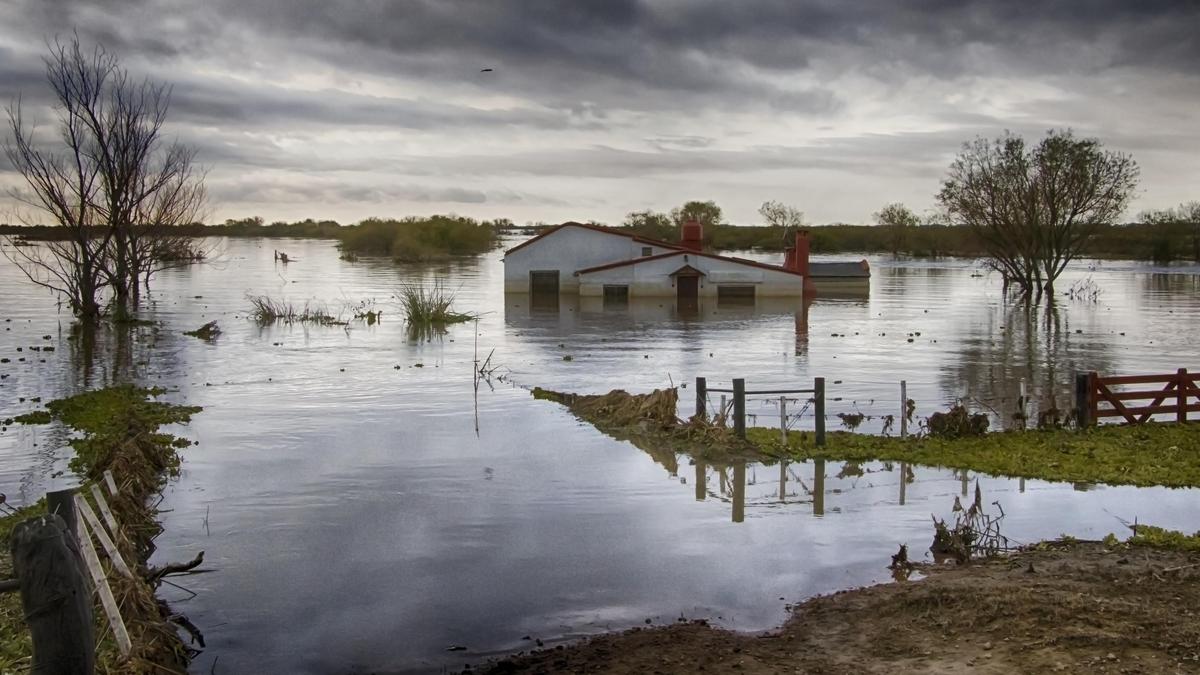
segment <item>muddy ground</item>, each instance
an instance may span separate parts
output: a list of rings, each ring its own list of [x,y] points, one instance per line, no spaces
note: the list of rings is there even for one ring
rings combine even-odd
[[[1110,550],[1100,543],[1048,544],[998,560],[931,569],[924,579],[893,583],[818,597],[795,607],[793,617],[779,629],[765,634],[742,634],[716,629],[697,621],[604,635],[574,646],[517,655],[463,672],[512,673],[960,673],[1200,673],[1200,554],[1123,546]]]

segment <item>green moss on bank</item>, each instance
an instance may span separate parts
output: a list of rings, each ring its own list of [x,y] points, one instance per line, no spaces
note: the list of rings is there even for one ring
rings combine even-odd
[[[84,480],[79,492],[86,494],[89,485],[101,481],[105,470],[111,469],[121,492],[110,498],[109,505],[122,527],[116,544],[127,561],[143,568],[153,548],[152,541],[161,529],[148,498],[159,491],[166,478],[176,473],[179,465],[178,449],[190,445],[190,441],[159,431],[162,425],[185,423],[200,409],[153,400],[165,390],[140,388],[127,385],[93,391],[49,403],[46,410],[19,419],[29,425],[57,420],[80,435],[69,443],[76,450],[69,467]],[[134,646],[130,659],[121,659],[100,607],[95,607],[97,646],[97,673],[185,673],[189,654],[154,594],[154,587],[139,577],[132,580],[110,575],[109,579]],[[0,673],[27,671],[32,648],[18,593],[0,594]],[[44,502],[40,502],[0,521],[0,578],[12,577],[9,536],[15,524],[44,510]]]
[[[1200,552],[1200,531],[1190,535],[1174,530],[1168,530],[1157,526],[1137,525],[1134,535],[1130,537],[1127,543],[1137,545],[1181,551],[1194,552]]]
[[[818,458],[842,461],[888,460],[963,469],[995,475],[1073,482],[1094,482],[1118,485],[1183,487],[1200,487],[1200,424],[1156,423],[1138,426],[1104,426],[1080,432],[1068,430],[989,433],[981,437],[955,439],[882,437],[838,431],[829,433],[825,448],[814,447],[811,433],[791,432],[786,454],[798,460]],[[747,431],[748,439],[767,454],[784,455],[777,429],[753,428]]]

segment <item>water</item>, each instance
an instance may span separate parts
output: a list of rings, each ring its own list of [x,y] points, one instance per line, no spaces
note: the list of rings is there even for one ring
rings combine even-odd
[[[204,631],[209,643],[194,671],[259,672],[435,671],[530,646],[527,635],[550,644],[605,630],[699,616],[736,629],[765,630],[785,619],[785,602],[890,578],[884,566],[901,542],[918,558],[931,539],[930,514],[946,517],[964,479],[953,471],[916,467],[900,505],[900,465],[816,466],[805,462],[784,467],[782,499],[779,466],[714,467],[648,453],[602,435],[555,404],[531,399],[529,386],[594,393],[619,387],[638,392],[707,377],[714,388],[741,376],[754,386],[806,385],[818,374],[829,381],[830,413],[862,411],[869,430],[898,409],[901,378],[923,416],[962,397],[996,409],[998,423],[1007,423],[1023,377],[1036,407],[1068,407],[1074,370],[1145,374],[1198,366],[1188,332],[1200,322],[1200,269],[1111,262],[1080,264],[1060,281],[1060,291],[1090,277],[1102,290],[1097,303],[1063,300],[1055,313],[1015,309],[1002,302],[998,280],[971,261],[873,261],[869,294],[753,307],[703,306],[698,316],[680,317],[657,301],[614,310],[564,299],[555,312],[531,308],[526,298],[503,296],[499,255],[456,265],[397,266],[385,261],[341,262],[330,241],[230,240],[218,242],[215,262],[161,274],[151,298],[152,327],[100,334],[91,348],[69,337],[69,316],[54,314],[53,298],[24,282],[9,262],[0,263],[0,356],[0,419],[37,407],[34,396],[47,400],[130,376],[170,388],[169,399],[205,407],[183,433],[200,443],[187,451],[182,476],[167,488],[157,562],[185,560],[202,548],[214,573],[178,579],[191,592],[165,587],[165,594]],[[1196,491],[1074,485],[967,476],[1007,513],[1004,531],[1018,541],[1124,532],[1118,518],[1193,530],[1200,511]],[[0,433],[0,489],[17,503],[69,484],[63,431],[17,426]],[[482,313],[478,324],[457,325],[441,340],[411,343],[390,297],[401,282],[451,278],[459,308]],[[373,297],[385,315],[378,326],[258,328],[245,318],[249,293],[339,306]],[[471,363],[494,350],[497,380],[474,396]],[[749,410],[763,427],[779,424],[774,401],[751,399]],[[214,345],[181,334],[215,318],[224,332]],[[285,267],[271,262],[275,247],[298,260]],[[681,413],[693,407],[689,388],[681,390]],[[812,426],[808,414],[790,421],[796,427]]]

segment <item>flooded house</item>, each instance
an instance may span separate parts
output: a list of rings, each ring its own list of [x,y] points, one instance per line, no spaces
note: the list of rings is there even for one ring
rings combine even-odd
[[[758,298],[801,296],[815,289],[819,281],[839,279],[865,284],[870,272],[865,262],[810,264],[809,241],[807,231],[797,231],[794,245],[787,248],[782,266],[702,251],[703,228],[697,221],[683,224],[679,243],[664,242],[598,226],[574,222],[563,223],[508,250],[504,256],[506,292],[539,295],[577,294],[581,297],[602,297],[607,300],[674,297],[682,303],[693,303],[702,298],[751,301]]]

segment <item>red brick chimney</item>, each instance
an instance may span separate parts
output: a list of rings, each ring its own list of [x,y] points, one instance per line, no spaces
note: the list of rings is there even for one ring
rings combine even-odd
[[[684,248],[699,252],[702,251],[702,247],[703,231],[701,223],[695,220],[690,220],[682,224],[681,231],[681,244]]]
[[[806,277],[809,277],[809,267],[810,243],[807,230],[797,230],[794,246],[786,248],[784,268],[790,271],[796,272]]]

